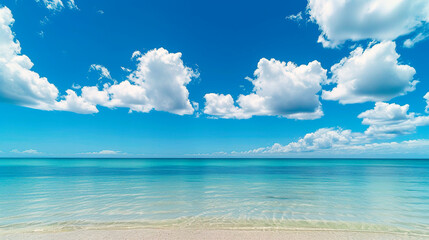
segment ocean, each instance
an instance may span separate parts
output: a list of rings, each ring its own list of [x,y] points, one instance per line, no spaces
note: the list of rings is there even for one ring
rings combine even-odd
[[[80,229],[180,228],[203,229],[256,229],[271,230],[324,229],[354,231],[388,232],[429,237],[429,160],[394,159],[91,159],[0,159],[0,234],[23,232],[64,231]]]

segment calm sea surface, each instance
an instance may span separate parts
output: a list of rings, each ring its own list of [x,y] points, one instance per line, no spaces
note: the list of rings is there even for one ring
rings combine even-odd
[[[396,232],[429,236],[429,160],[388,160],[360,159],[352,160],[330,159],[0,159],[0,233],[39,231],[59,231],[79,229],[134,228],[202,228],[225,229],[336,229],[362,231]]]

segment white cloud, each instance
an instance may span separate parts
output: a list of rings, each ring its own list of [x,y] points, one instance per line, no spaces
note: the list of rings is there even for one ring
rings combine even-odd
[[[42,25],[46,25],[50,20],[46,15],[41,21],[40,19],[40,24]]]
[[[403,46],[407,48],[411,48],[412,47],[417,43],[426,39],[429,35],[429,33],[425,32],[427,33],[418,33],[415,37],[405,40]]]
[[[310,19],[317,24],[322,32],[319,38],[318,42],[322,43],[324,47],[335,47],[343,43],[348,40],[355,41],[370,39],[381,41],[390,40],[394,40],[399,37],[408,35],[428,25],[429,21],[429,1],[425,0],[414,0],[410,1],[404,0],[370,0],[366,1],[356,0],[309,0],[307,8],[309,11]]]
[[[10,27],[14,21],[11,11],[6,7],[0,8],[0,100],[27,107],[46,110],[51,110],[58,96],[59,91],[53,84],[49,83],[47,79],[39,76],[39,74],[31,70],[33,64],[29,58],[25,55],[21,54],[21,50],[20,43],[14,39],[14,35]]]
[[[103,150],[96,152],[92,152],[82,153],[80,154],[89,155],[110,155],[125,154],[120,151],[110,150]]]
[[[360,47],[351,52],[350,56],[343,59],[339,63],[334,65],[331,69],[333,75],[331,81],[338,85],[330,91],[323,91],[322,98],[326,100],[338,100],[343,104],[359,103],[371,101],[387,101],[393,98],[415,90],[415,85],[419,82],[412,79],[416,72],[411,66],[398,64],[399,54],[395,51],[396,46],[394,42],[382,42],[369,47],[365,50]]]
[[[424,96],[424,99],[426,99],[426,103],[427,105],[425,110],[428,114],[429,112],[429,92],[425,94],[427,95]]]
[[[74,0],[70,0],[67,2],[67,7],[68,5],[69,9],[74,10],[79,10],[78,6],[76,5]]]
[[[286,63],[273,59],[270,60],[263,58],[258,62],[258,67],[254,73],[255,79],[248,79],[254,85],[253,92],[248,95],[239,95],[236,106],[231,95],[227,95],[210,93],[205,95],[206,104],[204,113],[218,117],[225,118],[236,118],[240,119],[263,115],[272,116],[280,116],[292,119],[315,119],[320,118],[323,114],[318,94],[321,90],[321,84],[327,81],[326,70],[322,68],[320,63],[316,61],[311,62],[307,65],[298,66],[291,62]]]
[[[321,128],[315,132],[306,134],[304,137],[295,142],[292,142],[287,145],[283,146],[277,143],[270,147],[263,149],[259,149],[259,151],[270,153],[276,152],[277,153],[281,152],[285,153],[290,152],[305,152],[316,151],[326,149],[336,148],[357,143],[361,143],[364,139],[360,133],[354,133],[350,130],[345,130],[338,128]]]
[[[384,138],[390,138],[415,132],[416,128],[420,126],[429,126],[429,116],[418,116],[414,113],[408,113],[409,105],[402,106],[392,103],[377,102],[374,108],[361,113],[358,117],[363,119],[361,124],[369,125],[368,129],[363,133],[344,130],[338,127],[334,128],[321,128],[314,132],[307,134],[296,142],[292,142],[286,145],[276,143],[268,147],[263,147],[243,152],[234,152],[231,154],[242,154],[249,155],[281,153],[325,152],[331,152],[336,151],[343,154],[347,153],[351,150],[357,150],[362,151],[393,148],[400,147],[404,150],[416,147],[429,146],[429,139],[405,141],[400,143],[394,142],[377,143],[378,140]]]
[[[64,7],[65,6],[62,0],[36,0],[36,2],[40,2],[45,5],[46,8],[50,10],[57,11],[61,11]],[[77,10],[79,9],[74,0],[68,0],[67,3],[66,2],[68,8],[73,10]]]
[[[299,22],[303,20],[302,12],[300,12],[294,15],[290,15],[286,17],[286,19],[297,22]]]
[[[145,54],[139,56],[133,53],[133,57],[137,57],[137,69],[130,74],[128,78],[130,81],[144,89],[149,103],[141,103],[146,106],[150,105],[154,109],[160,111],[165,111],[181,115],[186,114],[193,114],[193,108],[188,98],[189,93],[186,87],[193,77],[198,77],[198,73],[194,72],[191,68],[185,66],[181,58],[182,54],[180,53],[169,53],[165,48],[160,48],[149,51]]]
[[[63,9],[64,7],[64,5],[62,1],[60,0],[36,0],[36,2],[42,2],[45,6],[47,9],[52,10],[59,11]]]
[[[364,132],[367,136],[377,138],[389,137],[394,137],[398,135],[409,134],[414,132],[418,126],[422,126],[429,125],[429,116],[418,116],[414,113],[408,113],[409,105],[407,104],[403,106],[394,103],[390,104],[382,102],[376,102],[374,109],[368,110],[360,114],[357,118],[362,118],[362,124],[369,125],[368,129]]]
[[[314,132],[307,134],[303,137],[294,142],[290,142],[290,143],[286,145],[282,145],[278,143],[273,144],[272,146],[259,148],[244,152],[235,152],[236,154],[253,155],[264,154],[262,155],[272,154],[298,153],[317,152],[321,152],[330,150],[335,149],[340,149],[347,148],[351,146],[357,146],[362,145],[368,142],[368,139],[361,133],[354,133],[350,130],[345,130],[338,128],[321,128]]]
[[[110,99],[109,94],[107,91],[99,91],[98,87],[94,86],[90,87],[86,86],[82,88],[81,89],[81,97],[86,101],[95,105],[107,105]]]
[[[197,157],[212,158],[216,158],[228,156],[228,153],[221,151],[220,152],[208,153],[199,153],[189,154],[185,154],[186,156]]]
[[[121,70],[128,73],[131,72],[132,72],[132,70],[124,67],[122,66],[121,65]]]
[[[142,56],[142,53],[139,51],[134,51],[132,55],[131,59],[135,59]]]
[[[12,153],[25,154],[40,154],[42,153],[36,150],[32,149],[31,149],[20,151],[16,149],[11,150]]]
[[[193,109],[194,107],[195,112],[195,116],[198,118],[201,114],[201,112],[199,110],[199,103],[194,101],[191,102]]]
[[[83,155],[126,155],[127,153],[119,151],[113,150],[102,150],[100,151],[90,152],[78,153],[76,154]]]
[[[234,100],[230,94],[227,95],[210,93],[204,96],[206,103],[204,110],[204,113],[215,116],[219,116],[223,118],[229,118],[246,119],[251,117],[253,115],[244,113],[243,109],[239,108],[234,105]]]
[[[104,78],[108,79],[112,79],[112,78],[108,69],[105,67],[101,65],[96,64],[92,64],[90,67],[89,71],[98,71],[100,75],[99,80],[103,79]]]
[[[408,140],[400,142],[391,142],[377,143],[367,144],[360,146],[356,146],[350,149],[361,150],[368,152],[369,151],[374,151],[378,153],[389,153],[387,152],[402,154],[407,154],[411,153],[415,154],[421,152],[426,154],[429,146],[429,139],[419,139],[415,140]]]
[[[429,139],[419,139],[415,140],[408,140],[400,142],[392,142],[370,143],[348,144],[336,144],[331,147],[308,151],[297,152],[291,151],[285,151],[286,146],[282,146],[278,144],[276,144],[271,147],[260,149],[256,149],[256,152],[252,151],[236,153],[239,155],[267,155],[272,154],[270,155],[301,153],[305,155],[313,153],[313,156],[322,156],[326,154],[331,157],[335,154],[335,155],[350,156],[356,155],[360,157],[365,156],[370,156],[394,154],[397,156],[399,156],[395,154],[407,154],[411,153],[415,154],[422,153],[427,154],[429,145]],[[318,155],[314,155],[315,152]]]
[[[130,81],[126,80],[122,82],[111,86],[107,85],[103,91],[108,92],[110,97],[109,101],[101,104],[101,105],[112,108],[119,107],[128,107],[131,111],[144,112],[148,112],[152,110],[153,106],[149,102],[149,100],[147,96],[146,89],[139,85],[133,84]]]
[[[58,102],[55,103],[54,110],[69,111],[77,113],[84,114],[98,113],[98,110],[94,104],[90,102],[86,99],[76,94],[75,91],[69,89],[69,90],[66,91],[67,95],[63,97],[63,99]]]
[[[47,78],[38,76],[39,74],[31,70],[33,64],[29,58],[25,55],[21,54],[21,48],[19,43],[15,38],[10,26],[14,23],[11,11],[6,7],[0,8],[0,100],[6,102],[35,109],[46,110],[55,110],[70,111],[80,113],[93,113],[99,111],[94,107],[76,95],[74,91],[68,89],[66,96],[60,97],[59,92],[55,85],[48,82]],[[59,103],[56,99],[62,99]]]
[[[331,157],[334,154],[347,156],[367,154],[380,155],[378,154],[400,153],[404,154],[409,152],[418,153],[416,151],[428,153],[429,139],[410,140],[399,142],[371,142],[372,139],[361,133],[354,133],[350,130],[345,130],[338,128],[323,128],[311,133],[307,134],[296,142],[292,142],[286,145],[282,145],[278,143],[273,144],[272,146],[259,148],[243,152],[231,152],[231,155],[241,155],[245,156],[252,155],[278,155],[291,154],[303,156],[322,156],[326,154]]]
[[[161,47],[160,49],[151,50],[144,54],[139,53],[133,53],[133,58],[137,58],[137,69],[130,73],[127,80],[117,83],[110,84],[106,83],[100,90],[97,86],[89,87],[82,87],[82,99],[86,102],[95,105],[99,105],[111,108],[124,107],[128,108],[132,111],[143,112],[148,112],[153,109],[159,111],[164,111],[180,115],[192,114],[194,109],[188,97],[189,93],[186,86],[193,78],[199,76],[193,70],[185,66],[181,58],[181,53],[170,53]],[[108,70],[99,65],[92,65],[91,68],[99,70],[105,78],[111,78]]]
[[[163,111],[181,115],[192,114],[194,110],[188,97],[189,93],[186,86],[193,78],[199,76],[193,70],[185,66],[181,58],[181,53],[170,53],[162,48],[149,51],[143,55],[139,52],[134,53],[133,58],[137,59],[137,69],[130,73],[127,80],[120,83],[105,83],[100,90],[98,86],[87,86],[83,87],[73,84],[75,90],[81,89],[81,95],[70,89],[66,91],[66,95],[61,96],[58,89],[45,78],[31,70],[33,64],[29,58],[21,53],[21,48],[11,29],[14,20],[11,12],[6,6],[0,9],[0,101],[7,102],[22,106],[44,110],[52,110],[69,111],[83,114],[98,113],[97,105],[113,108],[120,107],[128,107],[131,111],[148,112],[152,110]],[[112,79],[109,70],[101,65],[92,64],[90,70],[100,71],[100,78]]]

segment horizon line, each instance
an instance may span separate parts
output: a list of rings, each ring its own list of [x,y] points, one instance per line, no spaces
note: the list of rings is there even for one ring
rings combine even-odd
[[[210,160],[233,159],[258,159],[265,160],[263,159],[280,160],[291,160],[295,159],[320,160],[370,160],[374,159],[375,160],[429,160],[429,157],[424,157],[420,158],[416,157],[409,158],[399,157],[398,158],[392,157],[343,157],[345,158],[339,157],[0,157],[0,160],[5,159],[139,159],[143,160],[154,159],[177,159],[200,160]]]

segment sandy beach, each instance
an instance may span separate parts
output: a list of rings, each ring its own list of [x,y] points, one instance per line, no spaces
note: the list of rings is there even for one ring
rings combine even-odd
[[[411,236],[399,234],[363,232],[331,231],[322,231],[318,230],[312,231],[263,231],[259,230],[255,231],[231,230],[186,230],[144,229],[132,230],[88,230],[64,232],[52,233],[39,233],[11,234],[2,236],[2,239],[9,240],[76,240],[80,239],[91,240],[144,240],[148,239],[153,240],[199,240],[203,239],[212,240],[217,240],[221,239],[225,240],[236,239],[259,240],[268,239],[278,240],[283,239],[306,240],[330,240],[334,239],[361,240],[363,239],[368,240],[391,240],[410,239],[414,240],[421,239],[429,239],[428,237],[416,236]]]

